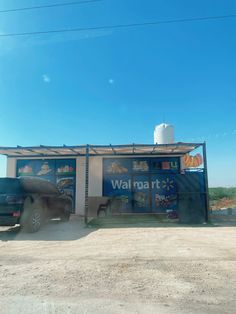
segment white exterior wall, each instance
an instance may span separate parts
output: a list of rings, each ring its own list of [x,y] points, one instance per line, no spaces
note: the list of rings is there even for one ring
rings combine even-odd
[[[6,176],[9,177],[16,177],[16,158],[7,158],[7,165]]]
[[[103,161],[102,157],[90,157],[89,164],[89,196],[102,196],[103,190]]]
[[[90,157],[89,162],[89,196],[102,196],[103,184],[103,165],[102,167],[103,162],[101,157]],[[76,214],[83,215],[84,215],[85,197],[85,157],[78,157],[77,160],[76,167],[77,165],[76,182]]]
[[[102,167],[102,158],[100,157],[90,157],[89,164],[89,196],[102,196],[103,175],[102,174],[103,170]],[[85,197],[85,157],[76,157],[77,160],[76,164],[77,168],[76,179],[76,214],[83,215],[84,215]]]

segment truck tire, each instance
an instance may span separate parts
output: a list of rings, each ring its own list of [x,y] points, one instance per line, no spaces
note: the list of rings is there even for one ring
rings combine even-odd
[[[64,212],[61,214],[60,218],[62,222],[68,222],[70,218],[70,216],[72,209],[72,205],[68,203],[66,203],[64,208]]]
[[[44,220],[44,214],[43,210],[40,205],[42,203],[37,200],[36,202],[32,199],[27,198],[25,201],[24,207],[24,211],[20,222],[22,227],[24,231],[31,233],[37,232],[42,227]]]
[[[22,225],[23,229],[24,230],[31,233],[38,232],[41,227],[43,223],[43,219],[42,210],[40,209],[35,209],[37,208],[33,209],[27,214],[27,218],[23,221]]]

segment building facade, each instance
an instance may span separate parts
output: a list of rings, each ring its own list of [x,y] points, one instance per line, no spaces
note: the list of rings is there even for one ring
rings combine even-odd
[[[153,213],[157,214],[174,213],[180,211],[181,200],[189,194],[193,198],[192,203],[196,202],[196,195],[198,195],[199,206],[203,207],[207,221],[208,198],[207,169],[205,151],[205,144],[176,143],[165,145],[144,145],[94,146],[90,145],[82,146],[44,147],[46,146],[34,147],[1,148],[0,153],[7,155],[7,177],[34,176],[46,179],[54,183],[73,198],[74,206],[73,212],[79,215],[86,216],[89,197],[106,197],[116,201],[112,212],[121,214],[136,213]],[[203,149],[202,155],[193,151]]]

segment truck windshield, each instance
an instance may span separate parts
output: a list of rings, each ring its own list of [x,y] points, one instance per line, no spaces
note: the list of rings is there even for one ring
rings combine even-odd
[[[21,189],[19,181],[15,179],[2,178],[1,180],[0,178],[0,194],[17,194],[21,192]]]

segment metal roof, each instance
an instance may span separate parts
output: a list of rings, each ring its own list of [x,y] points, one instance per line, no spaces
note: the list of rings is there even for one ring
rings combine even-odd
[[[125,155],[183,155],[190,152],[195,149],[203,145],[203,143],[185,143],[179,142],[172,144],[138,144],[116,145],[91,145],[69,146],[65,145],[61,146],[45,146],[43,145],[31,147],[24,147],[20,146],[14,147],[0,147],[0,154],[5,155],[9,157],[16,157],[20,158],[29,157],[55,157],[62,156],[60,157],[75,156],[86,156],[86,149],[89,148],[89,156],[95,156],[118,155],[118,156]]]

